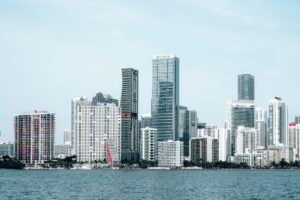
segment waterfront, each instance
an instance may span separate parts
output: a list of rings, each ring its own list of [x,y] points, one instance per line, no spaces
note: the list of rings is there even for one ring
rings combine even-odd
[[[88,171],[60,170],[0,170],[0,200],[13,199],[42,199],[98,199],[102,200],[113,199],[197,199],[300,199],[300,187],[299,183],[300,177],[300,170],[198,170],[196,171],[182,170],[92,170]]]

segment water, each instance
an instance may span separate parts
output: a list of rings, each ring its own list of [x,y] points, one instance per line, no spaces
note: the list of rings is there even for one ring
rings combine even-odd
[[[251,170],[240,170],[230,171],[222,170],[176,171],[169,171],[133,170],[129,171],[123,170],[102,170],[84,171],[62,170],[25,170],[21,171],[13,170],[0,170],[0,200],[13,199],[35,200],[56,199],[62,199],[66,200],[71,199],[98,199],[102,200],[115,199],[130,199],[151,200],[156,199],[160,200],[181,199],[250,199],[300,199],[300,170]]]

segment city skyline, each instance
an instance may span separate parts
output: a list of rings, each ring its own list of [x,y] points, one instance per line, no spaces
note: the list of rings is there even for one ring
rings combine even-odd
[[[151,112],[151,57],[156,54],[173,53],[180,58],[180,104],[198,112],[199,122],[204,122],[222,127],[226,116],[225,105],[229,99],[236,99],[236,79],[238,74],[248,73],[255,76],[255,105],[267,109],[269,100],[278,95],[289,105],[289,121],[293,121],[300,111],[297,105],[300,99],[296,94],[297,89],[298,57],[297,26],[293,24],[298,18],[291,20],[291,16],[298,13],[288,4],[276,3],[266,9],[267,3],[252,2],[241,3],[233,7],[227,2],[220,5],[206,1],[202,6],[193,0],[189,6],[178,2],[171,6],[171,11],[182,7],[180,14],[184,19],[172,20],[173,12],[165,16],[163,9],[169,6],[165,2],[156,11],[154,4],[148,3],[126,4],[111,2],[89,2],[77,1],[73,4],[68,4],[64,1],[43,2],[33,1],[24,2],[18,1],[2,1],[0,26],[4,29],[0,34],[2,56],[0,62],[2,73],[0,88],[2,92],[0,121],[1,139],[13,141],[13,114],[36,110],[46,110],[57,115],[56,143],[62,143],[63,129],[70,128],[70,100],[77,96],[84,95],[91,99],[99,91],[110,94],[120,101],[121,93],[121,68],[135,66],[140,73],[140,107],[139,115]],[[120,10],[118,17],[124,19],[120,22],[116,22],[109,13],[113,9]],[[108,22],[100,20],[98,12],[95,8],[108,9],[100,17],[109,17]],[[48,14],[53,11],[58,11],[57,17],[48,18],[43,13]],[[152,29],[157,24],[162,30],[152,36]],[[137,35],[130,30],[135,25],[140,25]],[[290,10],[290,15],[278,11],[279,7]],[[185,27],[194,27],[195,33],[185,31]],[[83,23],[71,24],[80,16]],[[200,14],[191,6],[195,6],[204,12]],[[150,24],[150,28],[142,24],[143,19]],[[261,10],[250,11],[247,6]],[[108,26],[110,20],[115,23],[113,27]],[[230,20],[238,23],[233,28]],[[249,28],[241,30],[246,22]],[[86,37],[76,43],[75,41],[82,36]],[[264,20],[258,22],[256,14]],[[79,31],[79,27],[88,28],[84,31]],[[99,27],[93,27],[95,22],[99,22]],[[121,59],[111,59],[119,55]],[[215,27],[208,24],[214,21]],[[99,36],[92,32],[103,33]],[[19,4],[18,9],[12,7]],[[221,26],[223,21],[227,27]],[[107,48],[112,40],[111,48]],[[101,31],[104,25],[106,31]],[[216,17],[209,20],[211,15]],[[57,19],[64,19],[60,23]],[[154,10],[156,15],[151,15]],[[77,32],[71,33],[76,28]],[[110,42],[105,42],[101,37]]]

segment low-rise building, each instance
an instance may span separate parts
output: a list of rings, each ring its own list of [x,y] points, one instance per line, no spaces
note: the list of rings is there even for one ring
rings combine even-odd
[[[246,149],[245,153],[236,153],[234,157],[235,164],[236,163],[240,164],[242,163],[246,163],[248,166],[253,167],[262,167],[263,162],[262,157],[263,159],[263,154],[256,151],[252,151],[248,149]]]
[[[54,157],[57,158],[64,158],[68,156],[71,156],[71,145],[66,144],[62,144],[60,145],[54,145]]]
[[[14,144],[12,144],[9,142],[0,142],[0,157],[4,156],[8,156],[13,157],[15,156]]]
[[[158,144],[158,166],[161,167],[179,167],[183,166],[183,142],[179,141],[167,140],[169,141],[159,141]]]
[[[259,153],[262,153],[262,166],[267,166],[274,162],[278,164],[280,161],[284,160],[287,162],[294,162],[295,160],[295,149],[290,145],[275,145],[273,146],[269,146],[269,148],[267,149],[257,149],[258,154]]]

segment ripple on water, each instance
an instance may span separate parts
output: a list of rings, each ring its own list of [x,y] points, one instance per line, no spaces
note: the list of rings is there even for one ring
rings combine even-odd
[[[13,199],[62,199],[66,200],[70,199],[98,199],[102,200],[113,199],[139,199],[143,200],[164,199],[247,199],[255,200],[260,199],[300,199],[299,189],[300,171],[296,170],[256,170],[252,171],[246,170],[238,170],[234,171],[224,170],[212,171],[214,170],[192,171],[167,171],[135,170],[131,171],[115,170],[77,171],[65,170],[35,170],[29,171],[0,170],[0,200]]]

